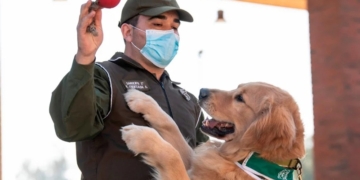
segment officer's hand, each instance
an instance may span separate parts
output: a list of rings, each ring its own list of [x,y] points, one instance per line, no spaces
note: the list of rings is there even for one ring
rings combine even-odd
[[[81,6],[81,10],[77,27],[77,34],[78,50],[76,56],[76,61],[80,64],[84,64],[84,65],[92,63],[95,58],[95,55],[103,40],[103,34],[101,21],[102,15],[101,9],[94,11],[89,12],[89,9],[91,5],[91,0],[87,0],[89,1],[87,2]],[[97,33],[97,36],[95,36],[89,32],[87,32],[87,28],[93,21],[95,24],[96,29]]]

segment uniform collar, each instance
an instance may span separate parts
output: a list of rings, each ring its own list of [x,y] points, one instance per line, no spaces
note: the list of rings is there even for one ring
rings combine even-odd
[[[125,62],[130,65],[137,68],[145,70],[147,70],[143,67],[137,62],[131,58],[127,56],[122,52],[117,52],[111,57],[110,61],[111,61],[117,64],[118,63],[122,61],[123,62]],[[177,82],[173,82],[170,78],[169,74],[165,69],[164,72],[161,76],[161,79],[167,78],[174,83],[178,85],[179,84],[181,83]]]

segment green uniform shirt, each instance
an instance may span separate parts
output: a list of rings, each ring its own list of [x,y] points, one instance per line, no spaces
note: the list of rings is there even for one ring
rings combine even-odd
[[[59,138],[65,141],[70,142],[80,141],[90,139],[97,135],[104,127],[103,117],[109,112],[110,104],[110,86],[108,77],[105,71],[99,67],[95,66],[95,62],[88,65],[80,65],[74,59],[71,69],[64,77],[52,94],[50,105],[50,114],[54,123],[56,133]],[[204,142],[208,140],[208,137],[202,134],[199,130],[203,117],[203,115],[198,124],[196,136],[197,136],[197,142]]]

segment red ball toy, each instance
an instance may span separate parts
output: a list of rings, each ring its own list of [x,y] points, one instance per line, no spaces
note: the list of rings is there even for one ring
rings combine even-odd
[[[104,8],[113,8],[117,6],[120,2],[120,0],[97,0],[97,5]]]

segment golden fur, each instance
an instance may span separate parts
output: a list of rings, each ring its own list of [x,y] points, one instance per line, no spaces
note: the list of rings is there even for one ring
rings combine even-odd
[[[257,152],[265,159],[276,162],[289,160],[303,157],[305,153],[304,146],[304,128],[300,116],[298,107],[291,95],[279,88],[269,84],[258,82],[251,83],[241,84],[235,90],[227,91],[214,89],[202,90],[199,97],[199,102],[203,109],[217,122],[226,122],[234,125],[233,132],[220,137],[215,137],[225,141],[209,141],[202,144],[193,150],[189,147],[173,120],[164,112],[151,97],[137,90],[130,90],[125,94],[125,98],[130,108],[135,112],[144,114],[144,118],[150,123],[152,128],[148,127],[132,125],[121,128],[123,140],[127,143],[128,148],[136,154],[143,153],[144,162],[154,167],[156,172],[155,177],[159,180],[222,180],[253,179],[234,163],[242,160],[252,151]],[[204,127],[209,126],[209,120],[203,122]]]

